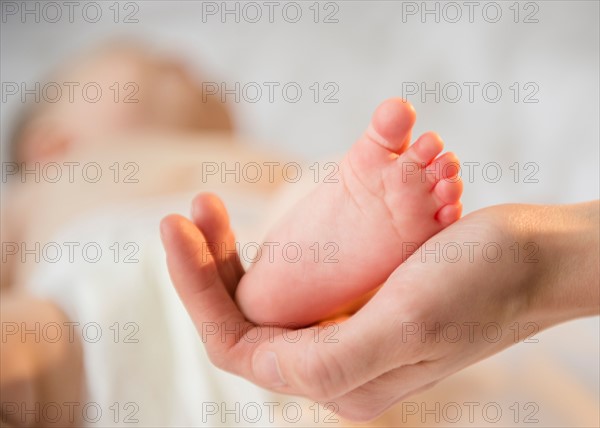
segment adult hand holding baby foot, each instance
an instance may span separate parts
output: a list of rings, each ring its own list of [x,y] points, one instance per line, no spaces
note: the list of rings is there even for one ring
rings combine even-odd
[[[179,216],[168,216],[161,225],[169,270],[174,284],[205,343],[211,360],[218,366],[262,386],[279,392],[305,396],[321,402],[333,402],[340,415],[355,420],[370,420],[402,398],[428,387],[447,376],[514,343],[513,334],[489,342],[476,328],[493,322],[505,331],[516,321],[521,325],[533,323],[541,329],[571,318],[598,313],[598,202],[564,207],[542,207],[511,205],[488,208],[467,216],[426,241],[417,252],[400,265],[404,257],[399,255],[395,270],[370,301],[351,317],[337,324],[333,334],[323,334],[319,325],[293,331],[271,325],[260,325],[248,321],[233,299],[244,272],[235,254],[224,250],[234,248],[235,242],[224,207],[214,195],[201,195],[194,201],[193,222]],[[458,218],[460,189],[450,185],[439,198],[457,209],[427,208],[430,200],[424,197],[426,212],[432,211],[434,221],[443,221],[448,210],[450,223]],[[536,250],[534,264],[521,252],[517,258],[509,250],[517,243],[522,248],[531,243]],[[438,248],[463,247],[462,257],[441,257]],[[481,250],[490,243],[504,250],[504,256],[497,260]],[[439,336],[447,325],[457,330],[450,341]],[[367,155],[365,162],[383,163],[376,151]],[[214,334],[215,325],[220,332],[236,331],[240,334]],[[328,277],[315,270],[315,281]],[[441,228],[428,231],[418,244]],[[387,185],[386,181],[375,182],[375,187]],[[290,283],[282,286],[286,291],[295,285]],[[430,152],[425,157],[433,159],[437,153]],[[375,122],[374,127],[383,138],[381,130]],[[400,253],[401,242],[394,242]],[[267,321],[286,321],[267,317]],[[377,219],[377,215],[361,220]]]
[[[471,214],[445,229],[421,246],[429,252],[418,251],[398,267],[374,297],[354,315],[338,324],[333,336],[320,334],[317,325],[292,332],[270,326],[259,326],[248,321],[233,301],[233,293],[243,272],[236,257],[221,258],[219,254],[204,255],[207,240],[233,245],[225,209],[213,195],[200,195],[195,202],[194,224],[181,216],[170,216],[162,222],[162,231],[169,269],[174,285],[204,341],[209,357],[218,367],[243,377],[261,386],[283,393],[305,396],[320,402],[333,402],[340,415],[353,420],[370,420],[398,401],[426,388],[457,371],[516,343],[513,334],[504,334],[496,342],[486,339],[480,328],[492,322],[506,332],[516,321],[522,326],[529,322],[541,329],[578,317],[598,314],[600,307],[598,292],[598,234],[599,214],[597,202],[559,207],[507,205],[488,208]],[[532,242],[536,249],[534,264],[522,252],[518,261],[513,254],[496,260],[481,250],[489,242],[504,249]],[[475,248],[472,258],[465,255],[458,260],[439,257],[430,249],[449,245]],[[432,334],[432,330],[444,331],[446,325],[458,330],[451,337]],[[218,326],[219,334],[206,334],[206,326]],[[523,331],[520,340],[527,338],[527,331]],[[237,331],[238,335],[219,333]]]

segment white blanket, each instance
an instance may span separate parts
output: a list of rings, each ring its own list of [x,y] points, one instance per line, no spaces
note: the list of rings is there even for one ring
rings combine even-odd
[[[158,223],[162,216],[172,211],[187,212],[192,195],[186,195],[166,199],[141,201],[124,206],[109,207],[74,224],[57,235],[54,242],[65,249],[68,242],[78,242],[72,263],[64,254],[57,263],[42,262],[28,287],[40,295],[50,298],[59,304],[76,325],[75,334],[82,338],[88,394],[80,408],[87,404],[87,421],[90,426],[131,426],[132,421],[137,426],[263,426],[272,425],[313,426],[315,420],[323,422],[329,413],[306,400],[278,396],[255,386],[245,380],[217,369],[209,361],[200,338],[171,285],[159,236]],[[224,199],[232,211],[233,223],[243,229],[261,222],[261,213],[251,209],[264,204],[248,204],[239,196]],[[98,247],[103,252],[98,261],[93,263]],[[87,244],[86,260],[80,250]]]

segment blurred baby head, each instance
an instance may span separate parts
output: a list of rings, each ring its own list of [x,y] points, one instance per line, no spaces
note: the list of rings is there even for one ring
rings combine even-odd
[[[203,93],[201,86],[178,61],[162,56],[155,55],[137,45],[129,43],[111,43],[71,61],[54,74],[45,88],[60,87],[63,94],[55,100],[47,96],[41,97],[40,102],[28,105],[13,138],[12,157],[17,162],[41,161],[60,157],[72,148],[102,140],[102,137],[122,132],[139,131],[217,131],[232,132],[232,122],[228,110],[218,97]]]

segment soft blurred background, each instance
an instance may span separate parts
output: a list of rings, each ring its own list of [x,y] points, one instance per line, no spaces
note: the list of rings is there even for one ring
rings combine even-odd
[[[257,82],[264,89],[260,101],[233,103],[237,130],[263,148],[287,152],[296,159],[333,157],[346,150],[367,124],[374,107],[386,97],[405,95],[411,81],[432,88],[454,82],[462,89],[462,96],[457,102],[452,86],[437,102],[431,94],[423,101],[421,92],[407,96],[418,113],[415,135],[427,130],[436,130],[463,162],[480,163],[465,178],[464,208],[466,213],[489,205],[510,202],[535,203],[572,203],[599,198],[599,51],[599,2],[590,1],[497,2],[502,14],[497,23],[486,22],[483,11],[488,2],[477,2],[471,24],[468,8],[464,3],[379,1],[298,2],[304,16],[295,24],[282,19],[283,1],[274,11],[274,23],[268,23],[268,10],[261,1],[263,18],[255,24],[229,15],[223,24],[220,13],[202,17],[207,1],[141,1],[120,3],[120,21],[129,14],[139,22],[115,22],[106,3],[102,8],[104,16],[94,25],[77,18],[72,24],[65,17],[58,23],[26,22],[3,15],[1,34],[1,82],[34,82],[75,54],[109,38],[132,37],[183,60],[196,71],[196,78],[229,85]],[[552,426],[598,423],[600,331],[597,317],[569,323],[539,335],[539,343],[519,345],[472,370],[496,370],[491,386],[506,395],[495,400],[512,400],[541,402],[538,417]],[[1,122],[3,151],[22,104],[16,96],[2,102]],[[284,101],[280,88],[287,82],[297,82],[304,91],[298,103]],[[485,100],[481,89],[489,81],[502,87],[502,97],[494,103]],[[495,182],[484,175],[481,167],[494,161],[501,167],[502,176]],[[269,102],[264,82],[279,82],[274,102]],[[433,14],[422,16],[422,8],[440,8],[439,23]],[[466,82],[476,82],[473,102],[469,102]],[[336,103],[323,102],[331,88],[337,88]],[[317,81],[320,89],[318,102],[309,88]],[[210,6],[235,8],[235,2],[216,2]],[[486,17],[493,21],[497,9],[489,7]],[[339,22],[322,23],[328,14]],[[314,23],[314,10],[319,9],[319,23]],[[457,9],[463,15],[453,24]],[[520,92],[515,103],[515,81]],[[255,9],[245,9],[253,19]],[[520,173],[515,181],[515,162]],[[499,377],[498,363],[505,369]],[[524,180],[529,172],[534,181]],[[566,411],[555,403],[564,403]],[[81,8],[74,15],[80,18]]]
[[[419,114],[416,134],[432,129],[440,133],[450,149],[455,151],[463,162],[480,162],[471,183],[466,182],[464,205],[467,212],[492,204],[505,202],[566,203],[598,198],[599,188],[598,172],[599,56],[598,1],[553,1],[531,2],[537,9],[519,2],[519,23],[514,23],[515,13],[508,2],[501,2],[502,18],[495,24],[483,19],[484,1],[473,11],[473,23],[469,23],[469,9],[460,1],[462,20],[451,24],[456,9],[440,7],[440,22],[436,24],[434,15],[425,15],[426,23],[421,23],[421,2],[367,1],[336,2],[333,8],[321,3],[319,21],[333,13],[337,23],[313,23],[314,13],[309,4],[301,1],[303,16],[296,24],[282,20],[283,5],[275,8],[274,23],[269,23],[265,5],[261,22],[251,23],[230,14],[222,24],[220,14],[203,16],[203,2],[197,1],[144,1],[121,6],[121,22],[130,13],[139,23],[113,23],[113,11],[104,6],[102,19],[93,25],[81,19],[81,9],[72,24],[64,18],[58,23],[22,23],[12,18],[2,25],[2,81],[37,81],[66,59],[100,41],[122,35],[132,36],[184,59],[210,81],[229,85],[257,82],[265,89],[258,103],[244,102],[235,105],[239,133],[305,158],[342,153],[363,129],[377,103],[389,96],[401,96],[404,82],[425,82],[428,88],[454,81],[462,87],[462,98],[454,103],[430,95],[421,103],[421,93],[408,97]],[[277,89],[275,102],[269,103],[265,82],[299,82],[304,94],[298,103],[287,103]],[[2,135],[5,139],[20,103],[15,96],[2,105]],[[328,82],[336,83],[338,103],[314,102],[310,85],[319,81],[321,99],[333,90],[322,88]],[[504,176],[495,184],[484,181],[481,166],[489,162],[499,162]],[[481,88],[490,81],[499,84],[503,92],[498,103],[485,102]],[[538,183],[523,183],[525,162],[536,162]],[[523,86],[530,81],[539,87],[534,104],[522,100],[536,88]],[[473,103],[469,103],[466,82],[478,82]],[[518,161],[522,172],[517,184],[509,167]],[[402,15],[407,3],[414,3],[419,10],[416,15]],[[508,88],[517,81],[520,87],[518,104],[514,102],[514,91]],[[487,8],[488,20],[494,20],[495,8]],[[454,90],[449,86],[447,99],[454,99]],[[539,23],[523,23],[529,15]],[[253,17],[253,9],[246,9],[249,18]]]

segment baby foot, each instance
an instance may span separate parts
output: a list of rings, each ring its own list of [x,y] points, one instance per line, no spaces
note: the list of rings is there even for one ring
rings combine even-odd
[[[304,325],[324,319],[340,308],[383,283],[393,270],[427,239],[458,219],[461,213],[460,197],[462,190],[457,157],[450,152],[436,158],[444,147],[438,134],[430,132],[424,134],[409,147],[411,129],[415,120],[415,112],[410,104],[400,99],[389,99],[378,107],[366,132],[350,150],[340,164],[336,183],[323,183],[293,208],[274,228],[265,240],[260,258],[243,277],[236,292],[238,305],[250,320],[260,323],[293,323]]]

